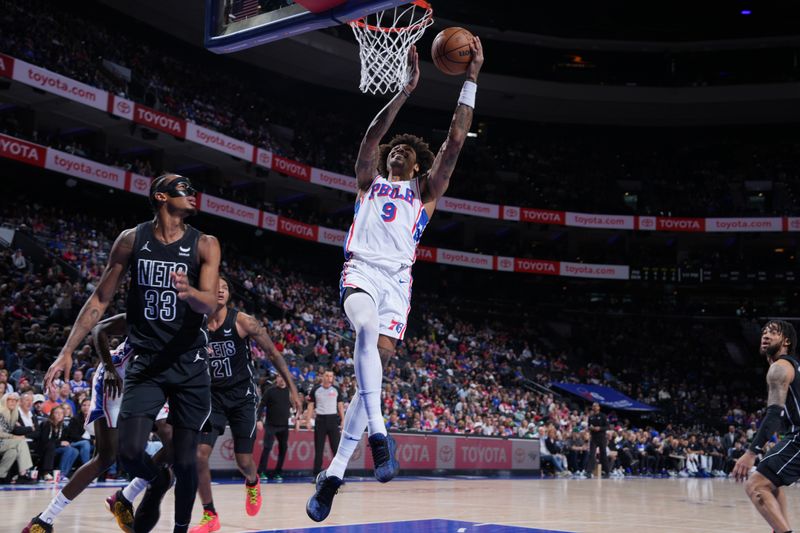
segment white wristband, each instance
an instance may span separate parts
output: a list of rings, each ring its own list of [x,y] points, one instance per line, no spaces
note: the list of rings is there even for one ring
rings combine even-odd
[[[474,109],[475,107],[475,101],[476,97],[477,85],[474,81],[466,80],[463,85],[458,102],[459,103],[470,107]]]

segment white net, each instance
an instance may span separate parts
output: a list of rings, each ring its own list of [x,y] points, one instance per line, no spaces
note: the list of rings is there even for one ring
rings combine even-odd
[[[349,23],[359,44],[361,68],[360,90],[365,93],[382,94],[398,92],[406,83],[408,74],[407,63],[407,55],[410,48],[423,34],[426,28],[433,23],[431,6],[423,1],[416,1],[410,4],[375,13]]]

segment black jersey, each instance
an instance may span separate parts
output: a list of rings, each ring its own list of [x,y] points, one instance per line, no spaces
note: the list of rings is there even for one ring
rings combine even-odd
[[[152,221],[137,225],[130,265],[131,277],[127,300],[128,341],[133,346],[135,353],[156,353],[168,355],[178,355],[205,346],[207,339],[205,314],[194,312],[186,302],[178,299],[171,280],[171,273],[177,271],[186,272],[190,286],[197,287],[200,267],[198,243],[201,232],[187,224],[183,237],[177,241],[167,245],[157,240],[154,235]]]
[[[796,434],[800,432],[800,363],[794,356],[784,356],[779,359],[784,359],[790,363],[794,369],[794,379],[790,384],[785,403],[785,412],[786,416],[785,423],[785,430],[792,434]]]
[[[229,307],[225,320],[215,331],[209,330],[209,360],[212,389],[226,389],[244,382],[252,381],[254,376],[249,342],[249,338],[241,338],[237,332],[236,321],[239,311]]]

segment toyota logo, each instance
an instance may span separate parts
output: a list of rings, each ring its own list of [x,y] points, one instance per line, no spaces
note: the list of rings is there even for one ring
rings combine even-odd
[[[439,451],[439,458],[442,462],[447,463],[451,461],[453,457],[453,448],[449,445],[443,445]]]
[[[125,114],[129,114],[131,111],[131,107],[129,103],[127,101],[121,100],[117,105],[118,110],[122,113]]]
[[[221,456],[225,459],[230,461],[234,460],[234,444],[233,439],[229,438],[222,443],[220,451]]]

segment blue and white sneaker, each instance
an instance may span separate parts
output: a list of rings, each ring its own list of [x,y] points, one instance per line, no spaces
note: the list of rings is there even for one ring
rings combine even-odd
[[[316,478],[316,489],[315,494],[311,496],[307,502],[306,509],[308,517],[316,522],[322,522],[329,514],[331,510],[333,498],[344,483],[342,479],[334,476],[327,477],[326,471],[321,471]]]
[[[374,434],[368,439],[372,454],[374,466],[374,476],[380,483],[385,483],[393,479],[399,472],[399,463],[396,458],[396,442],[390,435]]]

